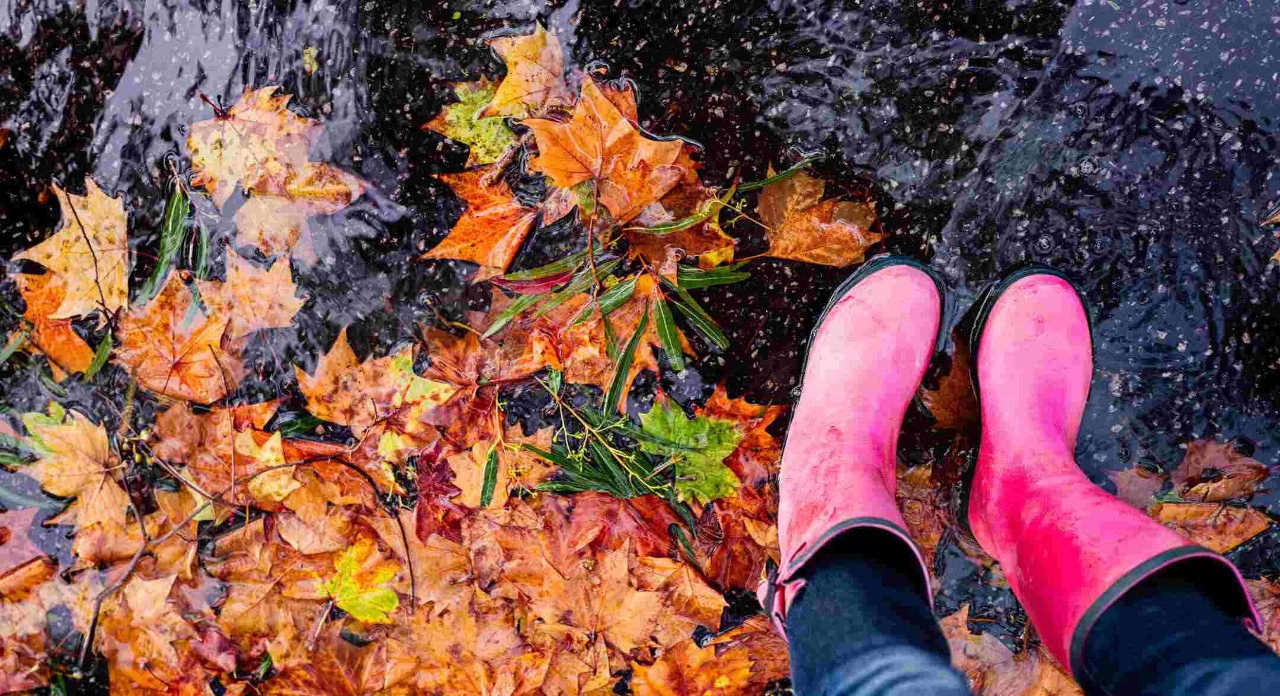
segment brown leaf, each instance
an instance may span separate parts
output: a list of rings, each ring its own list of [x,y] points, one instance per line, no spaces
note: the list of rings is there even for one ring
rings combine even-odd
[[[134,309],[122,317],[118,331],[117,357],[129,370],[138,383],[150,391],[205,405],[223,398],[235,387],[245,372],[240,357],[227,343],[226,332],[231,317],[214,313],[207,314],[193,305],[192,295],[176,274],[171,274],[159,294],[144,306]]]
[[[1188,444],[1185,457],[1172,475],[1173,482],[1183,499],[1204,502],[1213,502],[1249,497],[1270,473],[1268,467],[1253,459],[1237,452],[1231,443],[1220,443],[1210,440],[1199,440]]]
[[[940,625],[950,647],[953,665],[965,675],[973,692],[984,694],[1021,694],[1036,678],[1037,667],[1035,658],[1024,653],[1016,656],[994,635],[989,633],[974,634],[968,630],[968,608],[966,604],[957,612],[940,620]]]
[[[53,235],[37,245],[15,255],[14,260],[24,259],[39,263],[58,277],[57,283],[62,288],[61,301],[45,315],[45,319],[56,320],[85,315],[100,309],[109,314],[125,308],[128,302],[129,250],[126,229],[126,219],[122,199],[108,197],[92,179],[85,179],[86,196],[71,195],[56,185],[52,187],[62,211],[62,225]]]
[[[971,358],[967,343],[957,340],[949,372],[940,379],[937,391],[921,388],[920,395],[921,401],[935,419],[935,427],[944,430],[960,430],[976,425],[979,420],[979,407],[972,383],[971,370]]]
[[[1225,553],[1264,531],[1270,526],[1268,518],[1263,514],[1251,508],[1238,508],[1215,503],[1163,503],[1151,506],[1149,513],[1152,517],[1196,543],[1219,553]]]
[[[1245,581],[1255,603],[1259,615],[1262,619],[1263,625],[1259,626],[1257,633],[1260,639],[1264,642],[1274,651],[1280,654],[1280,583],[1265,579]]]
[[[841,201],[837,199],[823,200],[825,182],[798,171],[789,177],[765,187],[760,194],[759,211],[761,219],[767,227],[770,246],[768,254],[773,257],[841,267],[863,261],[866,249],[885,236],[870,230],[876,221],[876,213],[872,204]]]
[[[467,208],[446,237],[422,257],[430,258],[458,259],[471,262],[490,269],[486,275],[504,272],[510,264],[533,225],[538,213],[536,209],[525,207],[517,201],[507,183],[500,179],[487,183],[491,170],[489,166],[452,174],[442,174],[439,178],[467,203]]]
[[[51,319],[50,317],[62,304],[66,295],[65,284],[60,274],[50,272],[42,275],[16,274],[15,279],[26,306],[23,317],[28,322],[29,331],[25,339],[25,348],[31,352],[45,354],[51,365],[55,379],[60,382],[68,372],[85,372],[94,359],[94,350],[72,329],[72,319]],[[9,341],[18,339],[16,333]]]
[[[1163,488],[1166,478],[1162,475],[1140,466],[1135,465],[1129,469],[1115,472],[1108,472],[1108,477],[1116,484],[1117,490],[1116,496],[1141,509],[1146,509],[1153,501],[1156,494]]]
[[[489,40],[489,45],[506,64],[507,74],[500,84],[491,101],[480,113],[478,117],[510,116],[521,118],[543,112],[550,107],[569,103],[571,97],[563,81],[564,63],[559,39],[549,32],[539,23],[532,34],[517,36],[504,36]]]
[[[932,466],[925,465],[903,469],[898,476],[897,500],[909,532],[920,547],[927,567],[933,568],[936,550],[948,526],[948,516],[939,496],[941,485],[934,480]]]

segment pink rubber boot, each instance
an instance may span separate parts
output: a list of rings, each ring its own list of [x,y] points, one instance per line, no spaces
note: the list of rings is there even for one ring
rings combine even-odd
[[[1007,277],[980,299],[971,338],[980,393],[983,436],[968,502],[967,518],[976,539],[999,563],[1048,650],[1073,673],[1080,667],[1085,640],[1099,616],[1130,588],[1165,567],[1195,559],[1207,572],[1223,574],[1218,586],[1235,602],[1241,619],[1259,621],[1237,569],[1220,555],[1193,544],[1090,482],[1074,461],[1074,448],[1092,376],[1091,333],[1086,313],[1075,287],[1052,268],[1026,268]]]
[[[921,553],[909,536],[895,500],[896,447],[902,419],[930,360],[938,334],[943,296],[940,283],[921,265],[907,258],[887,256],[873,259],[839,288],[816,326],[809,348],[802,388],[785,443],[780,479],[779,532],[782,562],[777,573],[762,589],[762,602],[780,634],[784,634],[787,611],[803,584],[796,574],[812,556],[838,534],[856,528],[878,528],[896,535],[920,559],[922,587],[928,588],[928,575]]]

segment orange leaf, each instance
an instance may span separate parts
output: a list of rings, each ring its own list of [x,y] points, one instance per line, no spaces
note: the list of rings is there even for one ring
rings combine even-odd
[[[726,696],[744,693],[751,676],[752,662],[745,647],[737,647],[721,650],[715,646],[701,647],[692,639],[687,639],[671,648],[651,666],[636,664],[631,687],[637,696]]]
[[[72,319],[52,319],[48,317],[61,306],[66,293],[62,276],[56,273],[50,272],[42,275],[16,274],[17,286],[27,306],[23,316],[30,325],[30,332],[25,341],[28,350],[46,355],[54,369],[55,377],[60,379],[65,373],[86,371],[93,360],[95,351],[72,329]]]
[[[500,179],[486,185],[484,180],[491,170],[487,167],[468,170],[460,173],[439,175],[441,179],[468,204],[466,210],[445,239],[425,254],[422,258],[445,258],[469,261],[502,272],[509,266],[537,217],[537,211],[523,206],[516,200],[509,186]]]
[[[122,318],[118,331],[120,341],[116,355],[142,386],[154,392],[197,403],[207,404],[223,398],[237,385],[244,372],[240,357],[225,345],[227,327],[230,317],[214,313],[208,314],[193,306],[193,297],[176,274],[171,274],[160,293],[143,307],[136,308]]]
[[[1274,651],[1280,654],[1280,583],[1265,579],[1245,580],[1256,605],[1258,612],[1264,624],[1258,627],[1258,636]]]
[[[540,153],[530,162],[529,168],[547,175],[557,187],[569,188],[586,181],[596,181],[599,200],[618,222],[625,222],[636,216],[647,206],[661,198],[685,177],[687,167],[678,161],[683,153],[683,144],[679,141],[657,141],[643,136],[592,79],[585,79],[570,121],[562,122],[545,119],[528,119],[524,123],[534,131]]]
[[[1149,512],[1152,517],[1196,543],[1219,553],[1225,553],[1266,530],[1271,525],[1265,515],[1250,508],[1239,508],[1213,503],[1166,503],[1153,506]]]
[[[297,287],[292,280],[291,267],[288,258],[279,258],[266,271],[230,250],[226,257],[226,282],[196,280],[202,300],[213,315],[230,317],[226,334],[229,340],[238,340],[259,329],[288,327],[307,299],[296,297]]]

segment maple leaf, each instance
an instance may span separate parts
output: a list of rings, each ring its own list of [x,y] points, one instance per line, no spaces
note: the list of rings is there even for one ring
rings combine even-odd
[[[1166,476],[1137,465],[1128,469],[1114,472],[1108,472],[1108,477],[1115,483],[1118,497],[1134,506],[1145,510],[1154,500],[1155,495],[1162,489],[1166,480]]]
[[[72,550],[86,563],[113,560],[130,555],[128,540],[132,529],[128,514],[132,504],[128,495],[112,475],[119,463],[110,449],[105,429],[76,411],[66,411],[51,402],[48,415],[33,413],[26,414],[23,419],[29,434],[28,441],[41,458],[21,470],[38,481],[43,489],[54,496],[75,499],[64,511],[47,523],[74,524],[78,533]],[[100,546],[102,541],[124,540],[123,549],[118,545]]]
[[[932,465],[905,468],[899,475],[896,497],[912,539],[918,543],[924,555],[926,567],[932,568],[937,547],[948,525],[948,517],[939,496],[941,485],[934,480]]]
[[[645,137],[625,116],[592,79],[585,79],[570,121],[562,122],[546,119],[527,119],[524,123],[534,132],[539,151],[529,164],[530,170],[546,174],[557,187],[570,188],[588,180],[596,183],[599,201],[619,223],[628,221],[669,192],[684,178],[689,169],[681,140],[659,141]]]
[[[522,437],[518,427],[506,429],[501,441],[476,443],[470,449],[447,458],[454,475],[454,483],[458,489],[457,502],[469,508],[486,507],[503,507],[512,492],[519,488],[531,490],[538,484],[550,477],[554,469],[538,456],[524,449],[519,445],[530,444],[545,450],[550,448],[552,439],[550,428],[546,428],[531,437]],[[486,488],[489,494],[488,505],[482,505]],[[487,479],[492,468],[492,480]]]
[[[1238,452],[1231,443],[1218,443],[1211,440],[1198,440],[1189,444],[1183,460],[1172,475],[1172,480],[1183,499],[1204,502],[1222,501],[1250,496],[1270,472],[1268,467],[1253,459]]]
[[[563,80],[564,65],[562,49],[558,37],[550,33],[539,23],[530,35],[495,37],[487,43],[506,64],[507,74],[495,91],[491,100],[479,113],[479,117],[509,116],[520,118],[545,111],[549,107],[569,103],[570,96]]]
[[[718,627],[723,611],[728,605],[721,593],[711,587],[690,564],[664,557],[640,557],[634,572],[639,589],[663,593],[677,612],[701,625],[712,628]]]
[[[1251,508],[1237,508],[1215,503],[1160,503],[1149,508],[1149,515],[1194,542],[1219,553],[1225,553],[1245,542],[1269,528],[1270,523],[1265,515]]]
[[[674,446],[665,446],[646,441],[640,444],[644,451],[669,455],[675,467],[677,493],[681,500],[691,500],[704,504],[734,494],[740,485],[738,477],[724,464],[724,460],[736,449],[743,437],[742,432],[731,422],[699,415],[689,420],[679,407],[665,399],[656,402],[640,419],[644,431]]]
[[[718,219],[723,204],[715,190],[696,183],[679,185],[637,216],[633,225],[624,228],[628,242],[628,253],[632,258],[640,257],[660,266],[674,249],[683,258],[698,257],[700,266],[706,268],[733,260],[735,240],[721,229]],[[710,216],[700,222],[671,232],[653,233],[643,228],[705,215],[710,210]]]
[[[238,340],[259,329],[288,327],[307,299],[296,297],[297,286],[293,282],[289,258],[278,258],[269,269],[264,270],[235,253],[229,251],[226,257],[226,282],[197,280],[196,284],[200,291],[201,300],[213,315],[230,317],[225,335],[230,341]]]
[[[758,205],[760,218],[766,227],[769,240],[769,256],[818,264],[842,267],[862,261],[867,248],[885,236],[870,230],[877,220],[873,204],[842,201],[835,199],[823,200],[825,182],[800,171],[786,178],[765,186],[760,195]],[[775,174],[770,167],[769,176]]]
[[[168,461],[187,464],[187,473],[200,488],[213,495],[225,491],[227,500],[235,505],[251,503],[243,482],[252,471],[253,458],[243,458],[247,450],[260,449],[255,442],[241,441],[238,452],[237,439],[241,432],[256,431],[265,439],[271,435],[263,431],[279,406],[279,399],[255,404],[244,404],[226,408],[214,408],[198,414],[185,402],[175,404],[157,416],[154,431],[154,450],[158,456]],[[242,483],[233,489],[233,481]]]
[[[734,647],[724,650],[715,646],[701,647],[692,638],[677,644],[667,651],[651,666],[636,664],[631,687],[637,696],[685,696],[693,694],[715,696],[745,693],[751,674],[752,662],[746,648]]]
[[[776,522],[771,518],[770,507],[776,511],[776,502],[770,506],[760,494],[748,488],[741,488],[736,496],[718,500],[704,508],[697,522],[694,546],[697,557],[707,578],[718,588],[754,589],[759,583],[767,563],[772,558],[776,563],[778,556]]]
[[[415,512],[406,510],[399,510],[399,524],[388,515],[365,518],[365,522],[377,532],[382,542],[401,560],[400,571],[391,586],[399,594],[408,596],[411,590],[408,573],[411,565],[414,579],[413,589],[418,605],[432,604],[431,615],[436,616],[455,610],[464,605],[473,590],[471,566],[467,550],[460,542],[438,535],[424,538],[412,532],[415,520]],[[410,532],[403,537],[400,532],[401,526]],[[406,536],[409,544],[406,552],[405,543]]]
[[[291,96],[276,96],[277,86],[246,90],[240,100],[223,114],[191,125],[187,141],[195,174],[191,185],[206,188],[219,208],[230,198],[237,183],[248,192],[285,195],[286,182],[304,167],[322,127],[314,120],[296,115],[286,108]]]
[[[452,482],[455,476],[452,464],[444,461],[427,462],[420,458],[418,462],[418,497],[415,507],[415,519],[413,527],[417,538],[423,542],[437,534],[456,543],[461,541],[460,523],[467,511],[452,499],[463,491]]]
[[[620,549],[600,554],[592,576],[596,583],[587,594],[591,616],[590,624],[582,627],[601,633],[608,643],[624,653],[630,653],[637,648],[647,645],[654,631],[664,600],[660,593],[637,590],[629,571],[630,545],[625,545]]]
[[[16,282],[26,306],[23,316],[29,327],[24,339],[26,349],[33,353],[44,354],[49,360],[55,380],[61,382],[69,372],[85,372],[94,360],[94,350],[72,329],[72,319],[50,319],[50,315],[61,305],[66,295],[65,284],[59,274],[51,272],[40,275],[16,274]],[[9,341],[20,339],[16,336]]]
[[[716,636],[710,643],[720,650],[726,650],[738,647],[745,648],[752,662],[751,677],[749,682],[752,692],[765,690],[768,686],[790,675],[789,655],[786,643],[774,630],[768,618],[762,615],[757,615],[748,618],[740,625]]]
[[[234,219],[237,231],[236,244],[252,246],[268,256],[291,254],[294,259],[310,265],[317,259],[314,242],[308,221],[312,218],[337,213],[362,195],[365,186],[358,178],[325,164],[308,163],[299,177],[287,189],[288,196],[260,194],[252,196],[236,211]]]
[[[579,548],[589,545],[594,549],[610,551],[629,544],[640,556],[666,556],[671,552],[672,542],[669,530],[672,524],[678,524],[679,520],[665,500],[651,494],[628,499],[618,499],[604,493],[591,491],[574,495],[571,499],[570,526],[566,536],[574,540],[571,547]]]
[[[85,632],[94,612],[93,603],[102,586],[95,573],[78,573],[72,583],[57,579],[37,585],[31,592],[21,597],[6,595],[0,602],[0,692],[10,693],[35,689],[48,685],[51,675],[51,666],[56,658],[67,656],[61,645],[51,639],[46,617],[52,612],[64,613],[75,630]]]
[[[468,145],[469,154],[466,166],[489,164],[498,160],[508,148],[516,142],[516,136],[500,117],[480,118],[480,111],[493,102],[497,86],[484,77],[473,83],[454,83],[453,89],[458,101],[444,107],[438,115],[423,125],[424,129],[435,131],[448,138]]]
[[[58,186],[52,186],[62,211],[62,224],[54,234],[39,244],[15,255],[13,260],[28,260],[37,262],[56,275],[62,291],[60,302],[43,317],[50,320],[65,319],[88,314],[100,309],[110,315],[127,306],[128,297],[129,251],[126,229],[126,219],[122,199],[109,197],[92,179],[85,179],[86,195],[80,196],[69,194]]]
[[[453,174],[440,175],[441,180],[466,202],[467,208],[445,239],[425,254],[422,258],[445,258],[469,261],[483,266],[482,276],[486,277],[498,274],[507,269],[538,216],[537,210],[524,207],[515,198],[509,186],[500,179],[486,183],[489,171],[486,167]]]
[[[197,403],[207,404],[223,398],[237,385],[244,372],[240,356],[224,344],[230,317],[216,313],[207,313],[194,306],[192,295],[176,274],[171,274],[160,292],[144,306],[135,308],[122,317],[118,330],[117,357],[128,369],[140,385],[154,392]]]
[[[419,376],[412,370],[417,347],[407,347],[390,356],[359,361],[350,346],[344,328],[327,354],[320,359],[314,375],[309,375],[301,367],[295,367],[300,389],[307,400],[307,409],[318,418],[350,427],[357,436],[362,436],[379,421],[387,421],[388,427],[376,444],[380,453],[400,461],[408,450],[431,444],[438,436],[434,428],[423,420],[423,416],[449,399],[457,391],[451,385]]]
[[[399,571],[399,565],[382,557],[373,541],[366,538],[362,538],[341,553],[333,564],[337,572],[324,586],[325,591],[336,605],[360,621],[371,623],[390,623],[389,614],[397,608],[399,602],[397,594],[387,585]]]
[[[28,537],[28,531],[35,520],[38,508],[17,509],[0,513],[0,597],[19,600],[27,596],[34,586],[52,576],[42,571],[32,575],[26,567],[33,564],[44,565],[45,556]]]

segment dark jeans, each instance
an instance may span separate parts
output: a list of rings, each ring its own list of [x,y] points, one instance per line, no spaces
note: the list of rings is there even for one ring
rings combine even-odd
[[[950,667],[948,646],[929,608],[914,558],[898,539],[879,530],[853,530],[824,550],[801,571],[807,583],[792,605],[787,621],[794,689],[797,694],[851,696],[937,694],[947,696],[969,694],[966,680]],[[1215,602],[1191,571],[1175,566],[1142,582],[1102,614],[1086,642],[1083,661],[1076,671],[1085,692],[1090,695],[1253,696],[1280,694],[1280,659]]]

